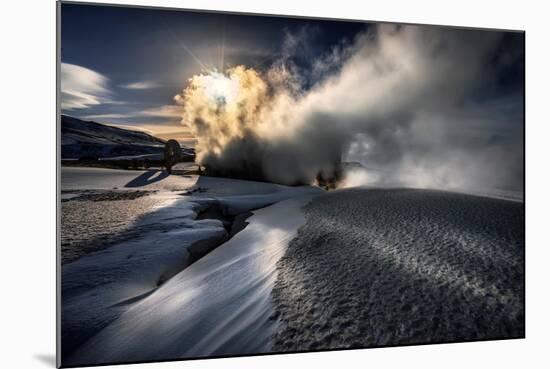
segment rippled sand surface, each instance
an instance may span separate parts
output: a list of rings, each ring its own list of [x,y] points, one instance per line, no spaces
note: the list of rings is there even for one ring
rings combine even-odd
[[[401,189],[383,190],[349,189],[334,192],[315,199],[305,208],[307,220],[278,264],[278,278],[273,293],[276,309],[275,317],[282,323],[275,337],[275,351],[341,348],[524,337],[524,203],[446,192]]]

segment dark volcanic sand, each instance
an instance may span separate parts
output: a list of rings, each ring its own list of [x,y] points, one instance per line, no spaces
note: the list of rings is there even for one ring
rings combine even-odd
[[[515,338],[524,336],[524,212],[523,203],[437,191],[400,189],[386,190],[350,189],[337,191],[314,199],[305,209],[307,221],[290,244],[285,255],[278,263],[278,277],[273,293],[276,315],[282,324],[275,338],[275,351],[286,351],[442,342],[483,339]]]

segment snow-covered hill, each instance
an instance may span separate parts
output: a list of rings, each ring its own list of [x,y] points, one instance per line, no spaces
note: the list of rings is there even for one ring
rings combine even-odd
[[[61,137],[62,159],[81,158],[101,158],[121,156],[152,154],[159,154],[163,152],[165,141],[143,132],[129,130],[110,126],[90,121],[86,121],[65,115],[61,115]]]

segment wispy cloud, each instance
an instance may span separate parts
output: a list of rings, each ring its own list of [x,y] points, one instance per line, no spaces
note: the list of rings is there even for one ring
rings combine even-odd
[[[130,114],[127,114],[107,113],[109,114],[93,114],[89,115],[81,116],[81,118],[86,119],[95,120],[116,119],[124,119],[129,118],[134,116]]]
[[[101,74],[90,69],[81,66],[65,63],[61,63],[61,108],[68,111],[78,109],[83,109],[104,103],[110,102],[112,94],[108,87],[108,78]]]
[[[162,106],[152,107],[144,109],[119,113],[92,114],[83,116],[80,116],[85,119],[98,120],[107,120],[111,119],[118,120],[125,120],[130,121],[139,120],[146,117],[149,118],[165,118],[165,120],[181,119],[182,113],[182,107],[175,105],[160,105]]]
[[[150,117],[173,118],[177,118],[181,119],[183,111],[182,107],[178,105],[163,105],[158,107],[147,109],[137,112],[136,115],[141,116]]]
[[[149,89],[158,87],[161,85],[157,82],[151,81],[138,81],[140,82],[129,83],[131,84],[122,85],[121,87],[128,89],[136,90]]]
[[[169,123],[149,122],[151,123],[130,124],[104,123],[111,126],[144,132],[159,138],[167,140],[170,139],[176,139],[182,144],[188,147],[194,147],[196,140],[194,136],[188,128],[178,123]]]

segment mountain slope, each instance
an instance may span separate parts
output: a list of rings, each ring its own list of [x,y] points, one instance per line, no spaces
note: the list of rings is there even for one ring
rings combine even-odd
[[[163,153],[165,141],[143,132],[134,131],[110,126],[90,121],[86,121],[65,115],[61,115],[61,135],[62,159],[90,157],[88,158],[110,157],[128,155],[137,155]]]

